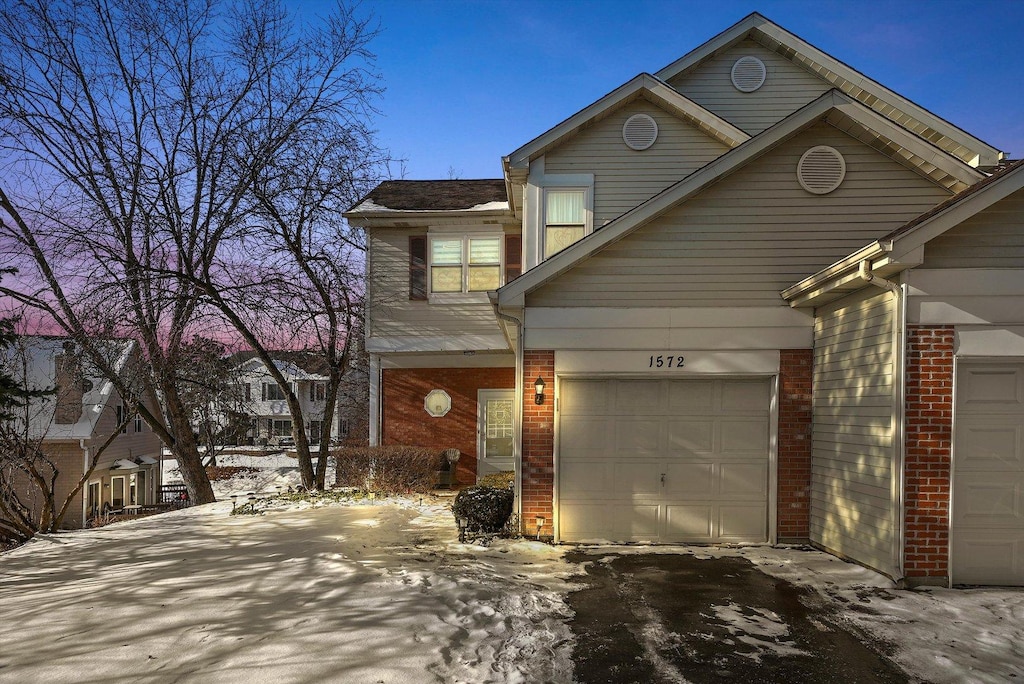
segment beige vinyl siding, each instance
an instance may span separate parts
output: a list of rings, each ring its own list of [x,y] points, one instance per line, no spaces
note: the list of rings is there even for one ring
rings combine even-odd
[[[527,296],[528,306],[783,306],[780,291],[886,234],[949,196],[949,192],[826,123],[819,123],[771,152],[606,248]],[[796,165],[803,151],[819,143],[833,146],[846,157],[847,177],[839,189],[827,195],[812,195],[801,188],[796,178]]]
[[[594,174],[594,226],[598,227],[631,209],[726,152],[729,148],[690,125],[645,100],[638,100],[624,107],[545,155],[545,174]],[[629,117],[639,113],[647,114],[657,122],[659,131],[656,143],[646,150],[636,151],[626,146],[622,138],[622,126]]]
[[[845,298],[817,313],[815,325],[810,535],[813,542],[882,572],[893,573],[892,463],[894,434],[893,415],[893,339],[892,294],[870,287]]]
[[[955,228],[928,242],[925,248],[925,267],[938,269],[979,267],[988,268],[1024,268],[1024,190],[1019,190],[992,206],[974,215]]]
[[[408,240],[410,235],[425,235],[429,232],[426,227],[420,229],[373,229],[369,231],[370,269],[369,286],[371,309],[368,334],[370,338],[413,337],[434,338],[442,336],[454,338],[491,335],[501,335],[497,319],[485,293],[476,293],[481,301],[468,303],[415,301],[409,301],[409,253]],[[491,232],[501,231],[499,227],[492,227]]]
[[[697,68],[670,81],[671,85],[684,95],[751,135],[758,134],[810,102],[831,88],[829,84],[780,55],[765,48],[752,40],[747,39],[708,60]],[[748,94],[737,90],[731,82],[731,70],[737,59],[747,55],[757,57],[765,64],[767,73],[765,83],[757,90]]]

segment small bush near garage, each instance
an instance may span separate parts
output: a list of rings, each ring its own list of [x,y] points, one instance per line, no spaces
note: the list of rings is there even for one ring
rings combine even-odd
[[[424,493],[432,490],[437,483],[441,462],[441,452],[435,449],[403,446],[341,448],[336,451],[337,466],[335,487],[353,487],[363,491],[390,494]]]
[[[457,495],[452,507],[456,521],[465,520],[467,534],[498,534],[504,530],[512,514],[515,493],[507,486],[495,487],[478,485],[463,489]]]

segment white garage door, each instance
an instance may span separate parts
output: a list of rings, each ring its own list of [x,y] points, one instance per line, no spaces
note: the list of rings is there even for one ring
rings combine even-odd
[[[955,583],[971,584],[1024,585],[1024,364],[960,364],[958,371],[954,467],[951,566],[952,578]]]
[[[560,538],[565,541],[766,542],[769,459],[770,387],[767,379],[669,380],[593,380],[563,380],[560,389],[559,412],[558,498]]]

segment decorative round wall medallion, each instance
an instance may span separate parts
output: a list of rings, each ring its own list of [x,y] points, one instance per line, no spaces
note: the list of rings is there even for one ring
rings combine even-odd
[[[441,417],[447,414],[451,409],[452,404],[450,395],[443,390],[438,389],[434,389],[427,394],[424,403],[425,410],[431,417]]]

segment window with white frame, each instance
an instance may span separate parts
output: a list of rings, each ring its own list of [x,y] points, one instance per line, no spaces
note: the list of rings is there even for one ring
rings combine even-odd
[[[548,258],[561,251],[583,238],[586,233],[586,193],[585,189],[560,188],[545,190],[544,249],[544,259]]]
[[[141,415],[136,414],[134,421],[134,432],[138,433],[143,431],[143,420]]]
[[[263,395],[262,399],[265,401],[285,400],[287,397],[286,393],[277,383],[263,383]]]
[[[448,294],[474,292],[484,292],[497,289],[501,285],[502,263],[502,236],[443,235],[429,237],[430,294]]]

